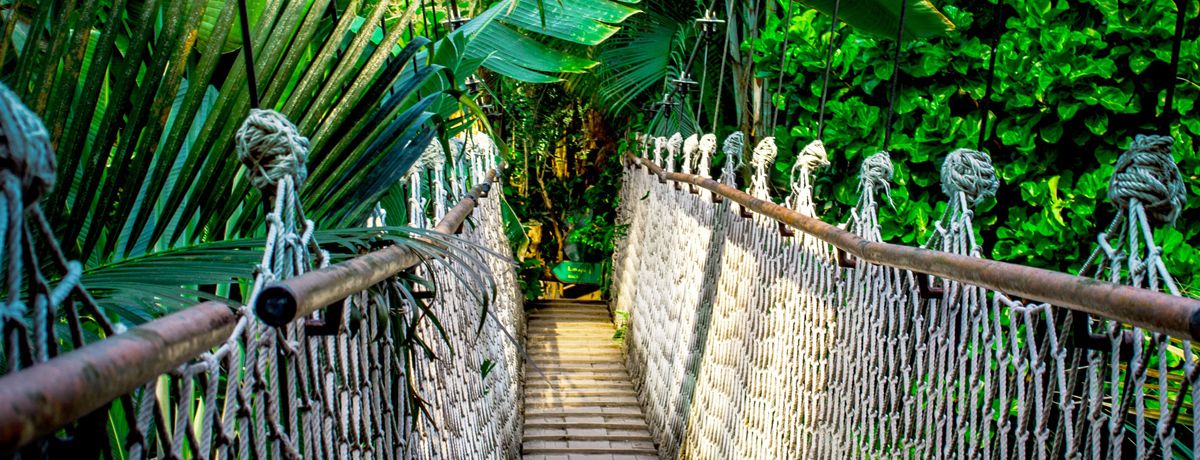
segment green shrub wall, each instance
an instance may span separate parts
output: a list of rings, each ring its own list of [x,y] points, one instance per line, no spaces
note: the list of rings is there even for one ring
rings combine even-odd
[[[1115,210],[1105,198],[1114,162],[1136,134],[1164,134],[1158,125],[1168,85],[1175,85],[1177,121],[1170,126],[1174,151],[1189,192],[1187,206],[1175,227],[1157,233],[1170,269],[1194,295],[1200,281],[1200,160],[1195,149],[1200,132],[1200,50],[1197,0],[1184,0],[1187,20],[1178,79],[1168,67],[1177,11],[1173,1],[1119,2],[1115,0],[1002,0],[998,9],[992,1],[934,1],[958,27],[943,37],[905,42],[900,53],[900,86],[890,152],[897,169],[891,195],[894,207],[883,206],[884,236],[888,241],[919,245],[929,235],[945,204],[939,181],[940,163],[947,153],[958,147],[976,148],[992,40],[1000,30],[988,138],[982,148],[992,156],[1002,183],[997,196],[977,209],[977,221],[987,257],[1074,272],[1095,245],[1095,234],[1113,218]],[[818,173],[816,193],[824,219],[841,222],[856,199],[859,161],[882,148],[894,39],[870,36],[843,26],[837,34],[824,140],[834,165]],[[783,90],[774,101],[785,106],[774,132],[785,152],[794,152],[815,137],[830,17],[814,10],[797,8],[791,21]],[[769,78],[774,91],[779,73],[784,39],[780,21],[769,21],[760,38],[742,45],[755,48],[759,75]],[[773,180],[784,191],[791,160],[782,153]]]

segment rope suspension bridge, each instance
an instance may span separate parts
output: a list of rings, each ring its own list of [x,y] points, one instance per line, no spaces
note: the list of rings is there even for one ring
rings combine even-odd
[[[831,163],[821,138],[830,66],[822,88],[817,138],[797,153],[786,196],[773,196],[769,178],[780,153],[774,139],[737,131],[722,139],[695,126],[667,129],[690,86],[706,87],[684,72],[657,106],[650,132],[631,135],[636,151],[625,153],[618,218],[628,229],[613,254],[613,290],[608,302],[542,300],[525,306],[501,212],[504,170],[498,145],[488,134],[467,132],[444,143],[424,137],[421,156],[403,177],[409,192],[404,223],[377,204],[366,223],[378,236],[340,261],[321,246],[300,195],[309,177],[310,140],[283,113],[260,108],[253,56],[247,45],[245,62],[252,103],[232,145],[249,181],[266,199],[262,251],[246,303],[206,301],[132,328],[113,322],[84,284],[80,262],[67,257],[39,202],[56,184],[56,158],[46,126],[15,92],[0,84],[0,258],[6,297],[0,308],[0,457],[209,458],[783,459],[798,458],[1175,458],[1200,453],[1200,422],[1193,405],[1200,396],[1200,301],[1182,296],[1154,239],[1155,229],[1176,222],[1187,195],[1168,135],[1138,135],[1117,160],[1107,191],[1117,216],[1087,244],[1092,254],[1073,274],[984,259],[973,209],[1001,187],[991,157],[977,148],[948,151],[940,170],[946,210],[919,247],[885,243],[878,209],[891,203],[892,160],[885,148],[860,163],[857,198],[847,220],[834,226],[819,219],[812,175]],[[701,21],[700,43],[718,32],[712,2]],[[252,42],[245,4],[239,4],[244,42]],[[763,131],[774,131],[779,109],[762,120]]]

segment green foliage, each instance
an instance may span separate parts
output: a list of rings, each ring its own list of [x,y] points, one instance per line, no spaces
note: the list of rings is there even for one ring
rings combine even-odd
[[[1061,270],[1077,270],[1095,245],[1094,237],[1114,215],[1114,208],[1104,199],[1115,160],[1136,134],[1165,133],[1156,122],[1162,114],[1166,87],[1176,85],[1174,114],[1180,119],[1169,128],[1175,140],[1174,154],[1189,188],[1188,204],[1176,227],[1161,229],[1158,234],[1169,269],[1188,285],[1200,277],[1200,160],[1196,150],[1200,121],[1194,116],[1200,93],[1200,48],[1193,31],[1200,30],[1196,1],[1182,2],[1188,7],[1179,78],[1169,73],[1169,58],[1176,14],[1173,0],[1121,4],[1110,0],[1089,0],[1068,3],[1033,0],[1002,1],[997,18],[995,5],[949,0],[942,8],[959,29],[947,36],[903,43],[900,61],[900,82],[891,152],[896,168],[892,196],[895,206],[881,209],[884,239],[907,244],[922,243],[944,207],[938,173],[943,155],[958,147],[977,147],[992,39],[1000,31],[985,151],[991,154],[1002,184],[996,198],[977,208],[977,222],[988,257]],[[887,94],[895,43],[842,26],[836,34],[824,139],[834,165],[818,174],[815,192],[823,219],[840,222],[856,199],[858,164],[867,156],[882,149],[888,105]],[[783,92],[774,101],[787,115],[775,132],[782,150],[773,181],[782,192],[792,153],[816,136],[816,119],[829,37],[829,17],[814,10],[797,11],[789,26],[790,40]],[[755,44],[760,74],[772,82],[779,76],[782,29],[769,27]]]
[[[483,66],[504,76],[531,83],[547,83],[559,81],[556,73],[580,73],[595,66],[596,62],[546,44],[539,36],[549,37],[569,43],[586,46],[594,46],[603,42],[619,30],[617,25],[636,13],[637,9],[609,0],[564,0],[549,2],[538,0],[507,0],[496,3],[480,15],[481,21],[474,21],[464,28],[477,35],[471,42],[466,54],[474,58],[486,59]]]
[[[602,107],[607,113],[618,115],[628,112],[629,108],[637,109],[636,102],[650,91],[656,90],[672,71],[677,72],[687,58],[683,53],[683,44],[690,37],[694,37],[686,23],[654,11],[647,11],[626,21],[621,31],[597,50],[597,60],[603,64],[594,72],[576,77],[570,80],[572,92],[594,101],[597,107]]]
[[[504,86],[504,99],[516,122],[511,128],[519,141],[505,159],[509,166],[505,194],[516,218],[523,223],[540,223],[542,237],[539,246],[529,250],[537,258],[523,261],[522,282],[529,297],[538,280],[551,277],[549,269],[560,261],[599,262],[611,257],[614,240],[622,231],[615,224],[616,197],[621,183],[621,168],[614,141],[601,114],[588,103],[566,97],[562,85],[530,85],[514,83]]]
[[[253,241],[263,239],[263,196],[252,189],[234,152],[234,133],[252,107],[236,2],[99,1],[75,8],[62,7],[61,2],[17,2],[6,12],[12,34],[0,42],[0,78],[43,118],[58,153],[58,187],[42,203],[69,256],[84,260],[84,283],[95,287],[100,301],[131,323],[141,322],[205,297],[238,297],[238,280],[245,280],[255,262]],[[300,196],[309,217],[325,229],[358,228],[374,204],[399,191],[395,186],[432,138],[451,136],[467,128],[480,112],[461,84],[483,62],[464,53],[473,37],[464,29],[449,35],[435,27],[438,43],[410,34],[407,24],[421,23],[416,2],[397,12],[394,2],[379,0],[326,0],[280,1],[248,0],[260,106],[284,112],[311,141],[307,179]],[[481,29],[490,18],[478,18],[472,28]]]
[[[905,37],[910,38],[942,35],[954,29],[954,24],[928,0],[875,0],[871,1],[847,2],[840,4],[839,16],[844,22],[859,31],[885,37],[895,37],[898,31],[899,17],[902,2],[905,2]],[[839,0],[800,0],[820,11],[830,14]]]

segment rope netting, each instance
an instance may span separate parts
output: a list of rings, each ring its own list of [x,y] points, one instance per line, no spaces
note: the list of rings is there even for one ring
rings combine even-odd
[[[428,407],[428,423],[419,424],[411,440],[416,442],[411,452],[413,458],[515,458],[519,455],[523,422],[521,407],[523,359],[517,338],[524,337],[525,317],[515,271],[507,260],[512,260],[501,216],[500,197],[479,200],[474,225],[465,224],[460,238],[503,257],[487,257],[482,272],[492,274],[493,283],[443,264],[417,267],[419,277],[439,281],[438,296],[442,299],[432,311],[449,340],[439,340],[439,325],[427,319],[419,325],[419,334],[426,339],[427,349],[436,359],[412,368],[415,383]],[[463,194],[454,197],[461,199],[473,185],[487,183],[487,172],[497,170],[497,151],[491,139],[483,134],[477,134],[465,141],[453,138],[450,149],[461,152],[466,161],[455,163],[463,166],[449,169],[450,183],[460,185]],[[444,163],[436,163],[427,172],[428,179],[434,184],[435,196],[442,196],[440,185],[447,180]],[[440,220],[447,210],[435,207],[435,215]],[[485,312],[479,305],[487,301],[493,306]],[[441,153],[441,149],[432,145],[429,151]],[[410,209],[419,209],[416,203],[410,203]],[[499,193],[499,186],[487,193]],[[424,219],[419,214],[412,219]]]
[[[308,141],[278,112],[254,109],[237,134],[237,150],[253,184],[272,200],[266,218],[267,236],[248,304],[235,309],[236,326],[223,344],[186,362],[62,431],[23,448],[17,456],[36,457],[63,455],[54,449],[91,436],[91,444],[74,443],[75,448],[94,448],[107,459],[116,451],[121,458],[489,458],[514,457],[519,450],[521,423],[519,404],[523,368],[517,341],[524,322],[520,299],[497,201],[472,198],[478,204],[473,225],[465,225],[460,239],[419,228],[405,230],[441,252],[411,245],[426,263],[365,290],[303,320],[276,329],[260,321],[250,306],[266,286],[330,264],[330,256],[314,240],[315,223],[306,218],[297,194],[304,181]],[[63,257],[35,200],[53,181],[53,157],[40,122],[0,85],[3,165],[4,203],[7,302],[3,303],[5,375],[58,355],[56,345],[69,340],[73,348],[85,348],[81,314],[101,327],[100,340],[120,340],[125,328],[110,322],[80,283],[80,265]],[[465,187],[491,180],[484,172],[497,168],[494,145],[487,136],[477,135],[469,143],[474,155],[450,159],[429,157],[414,167],[409,217],[413,226],[433,228],[421,197],[424,190],[434,194],[432,214],[436,220],[446,214],[447,205],[468,197]],[[48,246],[56,266],[65,273],[55,286],[38,270],[37,253]],[[387,226],[386,215],[379,207],[369,220],[372,226]],[[37,231],[47,245],[35,246],[31,239]]]
[[[745,217],[731,200],[716,201],[710,191],[680,191],[633,167],[625,173],[619,216],[629,226],[614,255],[614,309],[628,312],[627,359],[652,431],[663,458],[1192,458],[1199,448],[1192,400],[1199,395],[1197,356],[1187,338],[1155,333],[1123,322],[1036,303],[977,286],[856,260],[814,236],[797,230],[792,237],[775,221],[759,213]],[[1099,246],[1081,275],[1179,295],[1152,236],[1154,225],[1170,224],[1184,200],[1168,137],[1139,136],[1120,160],[1109,192],[1120,213],[1098,240]],[[999,185],[987,154],[962,148],[948,155],[941,178],[950,203],[924,247],[979,258],[982,248],[972,228],[972,207]],[[842,227],[867,241],[880,242],[879,201],[887,203],[892,166],[886,151],[866,158],[860,176],[860,200]],[[791,193],[780,201],[800,215],[815,216],[810,174],[827,163],[823,147],[816,141],[803,149],[792,175]],[[769,138],[755,147],[748,194],[770,200],[766,181],[776,153]],[[743,138],[738,132],[726,141],[721,183],[736,184]],[[655,149],[655,163],[667,167],[667,152]],[[708,165],[700,162],[696,174],[707,177]],[[656,139],[638,136],[647,146]]]

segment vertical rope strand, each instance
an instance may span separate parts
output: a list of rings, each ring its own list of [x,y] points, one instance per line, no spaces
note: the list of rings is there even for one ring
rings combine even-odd
[[[903,42],[904,28],[908,0],[901,0],[898,22],[898,29],[893,62],[893,72],[890,89],[889,103],[885,127],[885,137],[883,145],[883,150],[888,150],[890,146],[893,129],[893,122],[900,70],[899,66],[900,62],[900,56]]]
[[[818,109],[818,120],[817,139],[823,141],[823,133],[825,122],[825,109],[827,101],[829,82],[831,75],[832,60],[836,38],[836,31],[839,18],[840,0],[836,0],[834,4],[830,29],[830,35],[826,58],[821,96]]]
[[[727,25],[726,30],[726,36],[723,40],[721,48],[722,55],[721,64],[721,68],[719,72],[719,81],[715,98],[716,102],[720,100],[723,90],[723,85],[725,78],[725,71],[729,54],[728,50],[729,34],[729,28]],[[717,129],[718,116],[720,112],[719,105],[714,103],[712,119],[712,127],[711,132],[716,133]]]
[[[782,49],[782,55],[780,69],[780,73],[777,84],[775,94],[777,95],[782,93],[782,84],[787,71],[788,53],[788,47],[790,39],[790,23],[792,19],[793,9],[793,0],[788,0],[786,16],[787,17],[783,27],[784,33],[784,39]],[[775,107],[772,95],[772,112],[771,130],[770,135],[774,135],[774,131],[777,126],[778,116],[781,107]],[[786,99],[783,103],[786,107]]]
[[[998,45],[1003,34],[1004,26],[1004,22],[1003,11],[1001,7],[1001,0],[997,0],[994,9],[994,20],[996,22],[989,63],[984,95],[980,105],[981,116],[980,129],[976,150],[983,150],[983,145],[987,138],[988,129],[989,114],[993,89],[994,75]]]
[[[1176,115],[1173,110],[1173,105],[1175,89],[1178,84],[1179,63],[1186,16],[1186,5],[1183,0],[1174,0],[1177,10],[1175,32],[1172,44],[1170,67],[1170,80],[1167,85],[1164,109],[1160,119],[1161,130],[1165,133],[1169,133],[1171,124],[1174,120]]]
[[[704,64],[702,65],[702,69],[699,93],[697,97],[696,108],[694,116],[697,132],[702,131],[702,127],[700,126],[703,102],[704,100],[704,91],[706,86],[707,74],[707,66],[709,58],[709,47],[705,45],[704,52]]]

